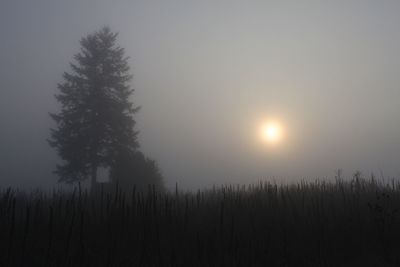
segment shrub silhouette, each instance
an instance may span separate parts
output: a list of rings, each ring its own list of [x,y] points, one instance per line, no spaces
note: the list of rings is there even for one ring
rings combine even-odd
[[[130,151],[126,150],[118,155],[116,162],[112,167],[110,173],[110,178],[112,183],[120,186],[121,190],[130,192],[134,188],[139,191],[146,191],[149,186],[155,186],[159,190],[164,190],[163,179],[158,167],[155,161],[145,156],[142,152],[138,151]]]

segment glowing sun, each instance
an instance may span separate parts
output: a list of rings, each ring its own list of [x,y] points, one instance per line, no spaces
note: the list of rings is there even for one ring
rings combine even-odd
[[[275,144],[280,142],[282,138],[283,134],[282,127],[276,122],[270,122],[263,124],[261,127],[261,136],[262,140],[271,144]]]

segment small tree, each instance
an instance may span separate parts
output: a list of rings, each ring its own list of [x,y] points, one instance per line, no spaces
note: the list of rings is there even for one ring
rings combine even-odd
[[[117,33],[113,33],[107,26],[100,30],[81,39],[81,51],[74,56],[75,62],[70,64],[72,72],[65,72],[63,76],[63,82],[57,85],[60,93],[55,96],[62,107],[60,113],[50,114],[58,127],[51,129],[51,137],[48,141],[51,146],[55,148],[62,159],[64,164],[57,165],[56,170],[60,181],[69,183],[86,179],[90,176],[92,188],[96,182],[97,168],[102,167],[111,168],[115,165],[120,151],[127,151],[134,152],[138,149],[137,134],[134,130],[135,122],[132,115],[139,110],[128,100],[133,91],[128,84],[132,77],[129,73],[128,59],[124,54],[124,49],[116,45]]]

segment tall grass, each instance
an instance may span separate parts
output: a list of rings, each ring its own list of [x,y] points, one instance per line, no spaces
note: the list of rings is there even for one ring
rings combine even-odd
[[[26,193],[8,188],[0,191],[0,266],[359,266],[400,266],[400,223],[398,211],[400,207],[400,183],[393,181],[387,183],[373,179],[366,180],[356,175],[352,180],[346,181],[339,178],[333,182],[318,181],[284,185],[266,182],[246,186],[240,185],[228,185],[195,192],[158,192],[152,187],[145,193],[134,190],[124,191],[117,187],[111,192],[103,191],[91,194],[78,188],[71,192],[55,191],[51,193],[35,192]]]

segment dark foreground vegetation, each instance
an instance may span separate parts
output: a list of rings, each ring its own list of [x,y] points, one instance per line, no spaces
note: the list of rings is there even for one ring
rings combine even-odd
[[[333,183],[320,181],[280,186],[267,182],[249,186],[228,186],[190,193],[177,192],[161,193],[150,187],[147,193],[120,191],[117,186],[113,193],[100,192],[93,194],[77,189],[73,192],[55,192],[47,194],[41,192],[25,193],[10,189],[2,189],[0,196],[0,266],[400,266],[400,232],[398,211],[400,207],[400,184],[396,182],[378,182],[373,179],[365,180],[357,176],[350,181],[337,180]]]

